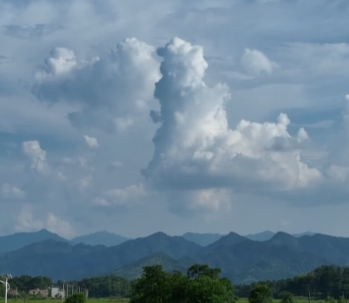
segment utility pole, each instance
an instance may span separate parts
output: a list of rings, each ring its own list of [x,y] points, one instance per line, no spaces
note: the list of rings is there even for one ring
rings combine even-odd
[[[310,290],[310,285],[307,285],[308,299],[308,303],[311,303]]]
[[[8,278],[6,275],[5,282],[5,303],[7,303],[8,290],[9,290]]]
[[[5,287],[5,303],[7,303],[7,300],[8,292],[10,289],[10,284],[8,282],[9,279],[13,279],[12,278],[11,274],[7,274],[0,277],[4,279],[4,281],[2,280],[0,280],[0,283],[4,285]]]
[[[62,303],[63,302],[65,294],[64,287],[64,280],[63,282],[63,286],[62,297],[61,295],[62,299]]]

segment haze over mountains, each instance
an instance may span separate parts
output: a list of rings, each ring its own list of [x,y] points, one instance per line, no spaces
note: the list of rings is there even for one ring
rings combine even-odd
[[[343,266],[349,265],[349,239],[317,234],[313,235],[293,236],[283,232],[276,233],[269,239],[262,241],[262,236],[266,237],[269,233],[263,233],[256,235],[242,236],[232,232],[227,235],[186,233],[182,236],[169,236],[161,232],[142,238],[130,239],[104,232],[94,234],[73,239],[69,241],[45,230],[33,233],[21,233],[9,236],[0,237],[0,247],[2,252],[0,256],[0,272],[9,272],[14,275],[28,274],[33,275],[47,275],[54,279],[74,280],[97,275],[114,274],[132,279],[140,275],[143,266],[161,264],[167,271],[178,270],[183,271],[194,263],[205,263],[211,266],[221,268],[223,274],[235,283],[247,283],[259,280],[286,278],[305,273],[321,265],[332,264]],[[112,240],[122,242],[113,246]],[[84,241],[98,245],[77,243]],[[108,245],[100,245],[101,240]]]

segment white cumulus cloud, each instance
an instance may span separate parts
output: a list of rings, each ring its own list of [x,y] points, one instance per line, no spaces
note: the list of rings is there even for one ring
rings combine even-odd
[[[74,229],[71,224],[67,221],[58,217],[51,213],[49,213],[42,219],[35,218],[32,207],[29,205],[24,205],[19,213],[16,218],[15,225],[15,230],[18,232],[26,232],[37,231],[44,228],[54,233],[56,233],[64,237],[72,237],[74,234]]]
[[[45,69],[36,73],[36,83],[32,90],[39,99],[50,103],[54,103],[62,101],[82,106],[82,109],[69,114],[69,118],[73,126],[80,128],[98,127],[108,131],[115,131],[124,132],[149,110],[149,103],[153,98],[154,83],[160,78],[158,62],[153,57],[154,48],[134,38],[128,38],[108,52],[87,60],[81,60],[77,58],[73,51],[65,48],[57,48],[52,51],[49,58],[45,62]]]
[[[241,60],[243,68],[244,68],[246,72],[252,75],[258,75],[263,72],[269,74],[273,73],[274,70],[277,66],[277,64],[271,60],[262,52],[258,50],[253,49],[249,49],[247,48],[244,52]]]
[[[134,184],[123,188],[117,188],[106,191],[101,195],[96,197],[93,202],[94,205],[99,206],[107,207],[112,206],[128,206],[141,203],[141,199],[145,197],[147,193],[143,185],[144,184]]]
[[[297,147],[300,141],[304,141],[307,137],[305,130],[301,129],[296,137],[292,137],[288,131],[289,120],[286,114],[280,114],[276,123],[269,122],[259,123],[241,120],[235,129],[231,129],[228,125],[225,105],[230,96],[227,86],[221,84],[211,87],[207,86],[204,81],[205,71],[208,65],[203,56],[203,47],[195,46],[179,38],[175,38],[164,47],[158,49],[158,54],[163,60],[161,65],[162,79],[156,84],[155,97],[159,100],[161,108],[160,112],[152,111],[151,116],[154,122],[160,124],[153,140],[155,147],[153,158],[143,173],[153,184],[157,189],[201,190],[211,188],[228,188],[251,193],[264,192],[270,194],[274,192],[290,191],[311,186],[322,179],[321,173],[316,168],[311,168],[301,161],[301,155]],[[202,198],[198,204],[206,204]],[[218,204],[212,200],[214,205]]]

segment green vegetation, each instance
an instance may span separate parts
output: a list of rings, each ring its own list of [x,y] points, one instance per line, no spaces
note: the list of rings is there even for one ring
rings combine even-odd
[[[272,303],[272,293],[270,289],[267,285],[259,284],[257,284],[253,286],[250,292],[249,299],[248,297],[249,303]]]
[[[68,297],[65,301],[65,303],[84,303],[86,302],[86,298],[84,294],[82,293],[78,293],[74,294]]]
[[[83,289],[88,289],[89,293],[89,297],[98,298],[104,298],[108,297],[119,298],[124,298],[128,296],[130,292],[131,286],[129,280],[120,277],[114,276],[104,276],[100,277],[96,277],[88,279],[83,279],[76,284]]]
[[[116,298],[104,298],[102,299],[90,298],[85,301],[88,303],[125,303],[129,302],[129,299],[125,298],[118,299]],[[58,299],[52,300],[54,299],[47,299],[43,302],[41,301],[43,300],[30,300],[30,302],[26,301],[26,302],[30,303],[61,303],[62,301]],[[22,298],[18,298],[17,300],[12,298],[8,300],[8,303],[24,303],[24,299]]]
[[[212,269],[205,265],[201,265],[195,264],[189,268],[186,276],[179,272],[168,273],[164,272],[161,265],[148,267],[145,267],[143,275],[133,283],[130,303],[198,303],[202,302],[209,303],[231,303],[235,302],[235,298],[231,282],[224,278],[219,278],[220,269]]]
[[[179,261],[164,254],[158,253],[141,259],[114,271],[113,270],[113,275],[123,277],[129,280],[133,280],[140,277],[143,272],[143,268],[147,266],[161,265],[166,272],[171,272],[175,270],[179,271],[183,273],[185,272],[187,268],[184,264]]]
[[[133,303],[149,302],[177,302],[181,303],[210,302],[230,302],[247,303],[247,299],[240,299],[236,301],[236,297],[247,298],[249,303],[268,303],[272,302],[285,303],[305,303],[317,301],[328,303],[348,303],[349,295],[349,267],[322,266],[309,273],[289,279],[268,281],[242,285],[235,285],[233,290],[232,283],[226,278],[222,278],[220,268],[211,268],[207,265],[194,264],[185,273],[175,270],[170,273],[164,270],[161,265],[148,266],[144,267],[142,275],[137,279],[132,281],[116,276],[104,276],[68,282],[70,286],[74,285],[74,290],[79,288],[89,290],[89,301],[93,302],[100,297],[102,303],[104,298],[109,298],[111,303],[118,299],[130,297]],[[24,290],[37,289],[48,289],[52,284],[51,278],[41,276],[33,277],[29,276],[22,276],[11,279],[11,289],[18,288],[19,294],[17,300],[22,303],[25,298],[32,303],[38,301],[52,301],[46,297],[24,295]],[[0,284],[0,297],[4,297],[4,288]],[[56,285],[61,285],[62,281],[58,281]],[[10,296],[11,302],[14,298]]]
[[[288,291],[283,291],[281,294],[281,303],[294,303],[294,297],[292,293]]]
[[[285,292],[288,292],[292,294],[296,297],[311,297],[311,299],[322,300],[326,300],[326,302],[333,302],[341,300],[342,301],[347,302],[346,298],[349,299],[349,267],[326,266],[328,265],[319,267],[307,274],[288,279],[261,282],[270,288],[275,298],[285,299]],[[254,284],[250,285],[235,285],[235,291],[239,297],[247,297],[254,286]]]

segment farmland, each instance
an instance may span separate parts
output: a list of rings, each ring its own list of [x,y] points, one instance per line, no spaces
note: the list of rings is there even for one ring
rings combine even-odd
[[[87,300],[87,302],[92,303],[115,303],[128,302],[128,299],[124,299],[104,298],[97,298],[99,299],[93,298],[91,298]],[[56,300],[46,299],[42,299],[38,300],[26,300],[27,303],[59,303],[62,301],[60,300],[54,299]],[[16,299],[10,299],[9,298],[8,303],[20,303],[25,302],[24,298],[18,298]]]
[[[93,298],[91,298],[86,301],[89,303],[121,303],[121,302],[125,303],[129,301],[128,299],[124,299],[104,298],[97,298],[99,299]],[[47,299],[45,300],[27,300],[28,303],[58,303],[62,301],[58,300],[53,300]],[[24,302],[24,299],[17,298],[19,299],[10,299],[9,298],[8,303],[20,303]],[[307,298],[295,298],[295,303],[308,303],[308,302]],[[248,299],[246,298],[239,298],[236,303],[248,303]],[[312,303],[325,303],[325,300],[311,300]],[[281,301],[277,299],[276,299],[272,301],[275,303],[279,303]]]

